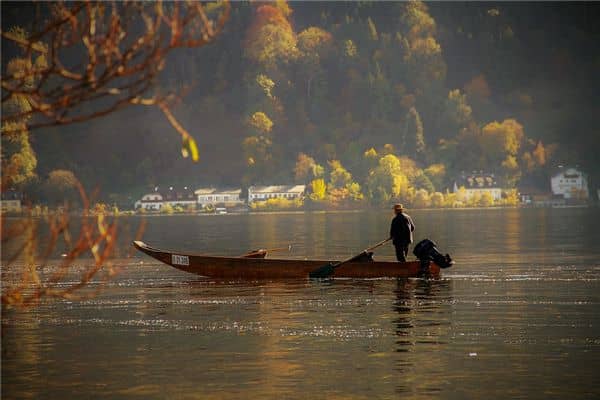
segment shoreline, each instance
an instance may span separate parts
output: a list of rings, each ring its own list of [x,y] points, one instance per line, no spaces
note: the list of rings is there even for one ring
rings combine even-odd
[[[108,212],[101,215],[112,217],[159,217],[180,216],[184,217],[195,216],[201,217],[237,215],[255,215],[278,214],[302,214],[309,213],[313,214],[324,213],[357,213],[373,211],[389,211],[389,208],[367,208],[345,209],[329,209],[321,210],[317,209],[307,210],[276,210],[266,211],[230,211],[224,214],[196,212],[170,213],[138,213],[131,211],[126,211],[116,214]],[[569,205],[535,206],[529,205],[507,206],[477,207],[450,207],[406,208],[412,211],[464,211],[469,210],[478,211],[487,210],[485,211],[516,209],[571,209],[594,208],[599,207],[600,205],[596,204],[575,204]],[[24,212],[18,213],[10,212],[1,213],[1,218],[22,218],[28,215]],[[42,218],[47,216],[56,214],[55,210],[47,213],[38,215],[31,215],[35,218]],[[66,213],[70,216],[81,217],[85,215],[81,212],[75,211]],[[94,213],[88,213],[87,217],[95,217],[101,214]]]

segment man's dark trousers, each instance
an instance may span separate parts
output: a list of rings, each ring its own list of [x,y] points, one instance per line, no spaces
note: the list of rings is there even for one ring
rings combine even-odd
[[[397,261],[402,262],[406,262],[406,257],[408,253],[408,248],[409,244],[407,243],[394,243],[396,254]]]

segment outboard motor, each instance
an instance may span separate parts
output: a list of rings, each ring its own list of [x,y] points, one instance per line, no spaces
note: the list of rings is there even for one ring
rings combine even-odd
[[[443,255],[437,250],[435,242],[428,239],[424,239],[416,244],[413,250],[413,254],[420,260],[422,265],[428,265],[429,261],[433,261],[441,268],[448,268],[452,266],[454,262],[448,254]]]

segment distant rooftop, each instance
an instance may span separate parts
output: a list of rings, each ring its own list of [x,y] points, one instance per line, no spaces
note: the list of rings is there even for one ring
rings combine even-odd
[[[305,190],[305,185],[271,185],[269,186],[252,186],[248,189],[253,193],[303,193]]]
[[[559,175],[564,174],[565,178],[569,179],[570,178],[578,178],[584,176],[586,174],[577,167],[573,167],[569,166],[565,167],[561,166],[559,166],[553,169],[552,177],[555,177]]]
[[[200,189],[196,189],[194,193],[197,195],[206,195],[214,193],[217,190],[214,188],[198,188]]]
[[[195,189],[195,194],[198,195],[202,195],[217,194],[222,195],[233,194],[233,195],[242,193],[240,188],[219,189],[213,188],[201,188],[196,190]]]
[[[193,190],[189,186],[179,187],[169,186],[167,187],[156,187],[154,192],[160,193],[165,201],[188,200],[195,200],[195,195]]]
[[[457,178],[455,182],[457,187],[464,187],[468,189],[485,188],[494,188],[499,186],[493,173],[486,173],[481,171],[477,172],[476,171],[469,174],[463,172],[460,177]]]

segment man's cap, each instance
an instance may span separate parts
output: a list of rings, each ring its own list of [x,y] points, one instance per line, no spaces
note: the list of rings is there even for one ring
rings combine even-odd
[[[402,204],[395,204],[393,207],[394,210],[397,211],[403,211],[404,209]]]

